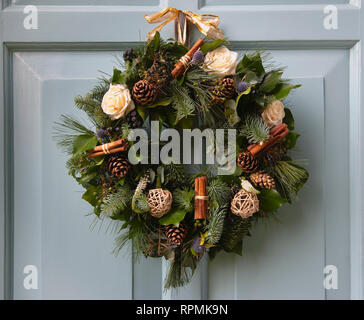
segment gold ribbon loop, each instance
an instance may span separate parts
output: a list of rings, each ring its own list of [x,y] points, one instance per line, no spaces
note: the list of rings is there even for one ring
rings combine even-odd
[[[148,15],[144,15],[144,16],[148,23],[161,23],[161,24],[148,33],[146,37],[150,40],[153,39],[156,33],[161,31],[163,27],[173,20],[177,19],[180,13],[184,14],[187,20],[194,24],[199,30],[203,34],[209,38],[215,40],[224,38],[222,31],[218,27],[219,21],[219,17],[214,15],[206,14],[196,14],[190,11],[182,11],[175,8],[169,7],[159,12]]]

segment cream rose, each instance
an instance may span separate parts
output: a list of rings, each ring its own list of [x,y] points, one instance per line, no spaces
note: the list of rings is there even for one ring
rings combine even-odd
[[[230,75],[234,73],[237,65],[237,61],[238,53],[230,50],[225,46],[221,46],[216,49],[207,53],[205,57],[204,63],[204,67],[206,71],[211,71],[218,74],[223,76]]]
[[[109,89],[104,96],[101,105],[104,112],[113,120],[119,119],[126,116],[129,112],[135,108],[134,102],[131,98],[130,92],[126,85],[120,84],[114,84],[116,85],[111,84]]]
[[[285,117],[284,106],[282,102],[278,100],[276,100],[267,106],[263,113],[261,115],[266,124],[270,127],[272,127],[278,124],[282,123],[283,118]]]

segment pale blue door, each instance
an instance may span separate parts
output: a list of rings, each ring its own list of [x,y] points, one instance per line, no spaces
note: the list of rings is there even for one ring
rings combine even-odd
[[[0,140],[1,153],[0,158],[0,297],[19,299],[117,299],[161,298],[258,299],[346,299],[363,297],[362,234],[362,185],[363,123],[361,92],[363,85],[361,81],[361,65],[364,14],[356,0],[191,0],[185,1],[159,0],[111,0],[105,1],[83,0],[8,0],[3,2],[0,19],[0,70],[3,75],[0,79],[0,115],[4,138]],[[144,21],[143,14],[158,11],[168,6],[220,15],[222,28],[236,50],[242,52],[256,48],[272,51],[272,58],[287,69],[286,76],[303,85],[287,101],[294,111],[298,130],[301,134],[295,158],[307,158],[311,178],[295,205],[286,208],[278,215],[282,222],[255,226],[253,236],[244,242],[244,257],[220,254],[213,262],[204,261],[191,284],[178,292],[163,293],[162,282],[165,265],[158,260],[132,261],[129,247],[116,258],[111,254],[113,246],[113,225],[96,225],[91,232],[92,216],[85,216],[91,210],[81,198],[81,189],[66,172],[64,155],[57,149],[52,138],[52,125],[62,113],[76,113],[73,103],[73,96],[87,92],[96,82],[100,70],[110,71],[115,61],[115,54],[144,39],[151,26]],[[338,290],[325,290],[323,268],[332,264],[338,269]],[[24,285],[26,266],[34,266],[38,273],[38,289],[27,289]],[[29,13],[29,5],[36,5],[38,29],[27,29],[24,20]],[[162,34],[167,37],[173,36],[172,24]],[[337,11],[337,28],[331,19]]]

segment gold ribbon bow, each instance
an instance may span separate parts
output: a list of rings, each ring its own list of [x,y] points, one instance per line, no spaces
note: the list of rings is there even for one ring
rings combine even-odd
[[[157,27],[155,28],[147,34],[147,38],[150,40],[154,38],[156,32],[160,32],[163,27],[173,20],[177,19],[182,12],[186,19],[192,23],[198,28],[200,32],[209,38],[215,40],[224,38],[222,31],[218,27],[219,21],[219,17],[214,15],[204,14],[196,14],[190,11],[182,11],[175,8],[168,7],[162,11],[148,15],[144,15],[145,19],[150,23],[162,23]],[[179,37],[183,40],[180,42],[184,43],[186,38],[186,29],[185,27],[183,36]]]

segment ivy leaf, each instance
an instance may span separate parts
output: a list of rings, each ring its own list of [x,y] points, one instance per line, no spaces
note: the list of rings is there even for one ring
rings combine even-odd
[[[82,199],[86,200],[88,202],[93,206],[95,206],[97,205],[97,201],[98,187],[94,186],[89,186],[86,191],[82,196]]]
[[[76,155],[80,154],[95,147],[97,143],[97,138],[93,135],[79,135],[74,139],[73,148],[73,154]]]
[[[260,204],[260,208],[264,211],[270,212],[279,209],[283,204],[287,202],[287,200],[280,195],[276,190],[272,189],[263,189],[260,194],[259,196]]]
[[[276,98],[276,99],[280,100],[283,99],[288,96],[291,90],[301,87],[301,85],[294,85],[287,83],[280,83],[275,89],[272,93]]]
[[[125,82],[126,78],[124,73],[122,73],[122,71],[114,67],[113,71],[113,75],[110,81],[113,84],[125,84]]]
[[[177,225],[183,220],[186,214],[186,211],[182,209],[178,208],[174,209],[172,209],[169,213],[160,219],[159,218],[159,223],[162,225],[171,225],[169,224]]]
[[[294,126],[294,119],[292,113],[288,108],[284,108],[285,114],[285,118],[284,116],[283,122],[287,124],[288,129],[291,131],[293,131],[295,127]]]
[[[260,87],[260,90],[263,92],[271,92],[277,85],[280,81],[283,73],[281,72],[270,72],[265,78],[263,82]]]
[[[297,140],[300,135],[301,134],[299,134],[295,132],[290,132],[287,136],[286,141],[286,145],[287,149],[293,149],[295,147]]]
[[[141,118],[142,118],[143,122],[147,119],[148,115],[148,111],[147,108],[140,105],[137,105],[136,109]]]
[[[209,51],[211,51],[217,48],[223,43],[227,40],[223,39],[218,39],[208,43],[207,43],[201,46],[200,50],[205,54]]]
[[[160,46],[161,39],[160,37],[160,33],[157,31],[155,34],[153,39],[149,42],[149,46],[155,50],[155,51],[159,50]]]

